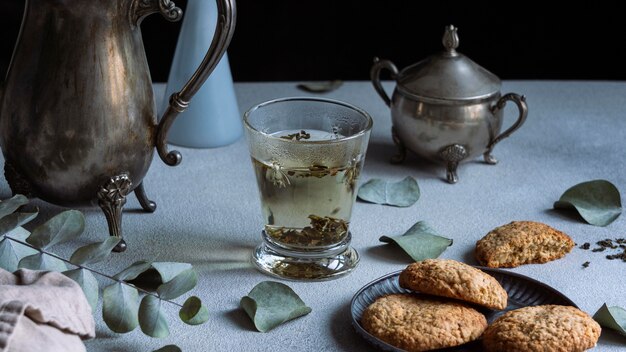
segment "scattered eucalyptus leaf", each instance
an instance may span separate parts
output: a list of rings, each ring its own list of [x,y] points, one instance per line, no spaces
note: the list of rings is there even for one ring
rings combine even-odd
[[[18,265],[21,258],[19,258],[14,248],[14,243],[8,239],[4,238],[0,241],[0,268],[1,268],[9,272],[13,272],[18,269]]]
[[[417,182],[412,176],[408,176],[401,181],[397,182],[391,182],[379,179],[371,179],[360,187],[358,191],[358,198],[364,201],[379,204],[390,205],[400,207],[408,207],[414,204],[420,198],[420,190]]]
[[[604,180],[594,180],[577,184],[565,191],[558,201],[554,203],[554,209],[575,209],[587,223],[597,226],[607,226],[617,218],[622,213],[620,192],[611,182]]]
[[[178,346],[174,345],[167,345],[163,347],[153,351],[154,352],[182,352],[182,351]]]
[[[66,265],[63,261],[43,253],[37,253],[32,255],[24,257],[19,262],[18,267],[33,270],[53,271],[62,272],[68,269]]]
[[[162,300],[152,295],[146,295],[142,300],[139,309],[138,315],[140,328],[147,335],[152,337],[161,338],[167,337],[169,334],[169,328],[166,320],[161,308]]]
[[[297,294],[288,286],[279,282],[267,281],[263,281],[255,286],[248,295],[243,297],[240,302],[240,305],[252,320],[257,330],[261,332],[266,332],[288,321],[307,314],[311,312],[311,308],[306,306]]]
[[[152,267],[158,272],[161,277],[163,283],[167,282],[171,280],[182,272],[191,269],[192,265],[187,263],[171,262],[152,262]]]
[[[613,306],[609,307],[605,304],[594,314],[593,319],[595,320],[602,326],[616,331],[622,335],[626,336],[626,310],[618,306]]]
[[[298,84],[297,87],[302,90],[313,93],[324,93],[333,91],[337,89],[342,86],[343,82],[342,80],[333,80],[331,81],[321,81],[302,83]]]
[[[23,258],[37,253],[39,252],[29,247],[11,240],[11,238],[18,240],[23,241],[31,234],[23,228],[19,227],[4,235],[0,243],[0,267],[10,272],[13,272],[18,269],[19,261]]]
[[[161,298],[167,300],[174,299],[189,291],[195,287],[197,283],[197,275],[194,269],[191,268],[183,271],[170,280],[164,283],[157,288],[157,292]]]
[[[126,333],[135,329],[138,325],[138,292],[135,288],[117,282],[104,288],[103,293],[103,318],[107,326],[113,331],[119,333]]]
[[[208,309],[204,306],[199,298],[195,296],[190,296],[184,303],[182,307],[179,312],[179,316],[182,321],[187,324],[192,325],[197,325],[205,323],[209,317]]]
[[[65,271],[64,270],[63,274],[76,282],[82,289],[92,309],[92,313],[96,311],[99,295],[99,285],[97,280],[91,272],[85,269],[79,268],[71,270]]]
[[[33,212],[16,212],[9,214],[5,216],[0,219],[0,234],[5,234],[20,226],[29,222],[34,219],[38,215],[38,211]]]
[[[71,263],[81,265],[98,263],[106,259],[110,256],[112,250],[122,239],[118,237],[110,236],[102,242],[90,244],[79,248],[71,255],[70,260]]]
[[[30,244],[38,248],[42,249],[71,240],[77,237],[83,232],[85,224],[84,221],[84,216],[80,211],[74,210],[69,210],[61,213],[48,220],[47,222],[35,228],[31,234],[26,240]]]
[[[424,221],[419,221],[402,235],[392,237],[384,236],[380,237],[380,241],[387,243],[395,243],[400,247],[415,261],[420,261],[425,259],[438,258],[447,248],[453,244],[453,240],[441,236]]]
[[[148,261],[142,260],[143,261],[138,261],[134,263],[114,276],[115,279],[122,280],[126,280],[126,281],[134,279],[142,273],[151,268],[152,263]]]
[[[28,204],[28,198],[20,194],[17,194],[11,198],[0,202],[0,219],[14,212],[19,208],[24,205]]]

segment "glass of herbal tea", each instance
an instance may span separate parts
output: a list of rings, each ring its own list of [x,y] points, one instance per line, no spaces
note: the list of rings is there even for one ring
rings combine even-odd
[[[300,97],[273,100],[255,106],[243,115],[247,139],[260,194],[264,227],[262,233],[262,242],[255,250],[253,256],[255,264],[262,270],[278,277],[299,280],[325,280],[343,275],[355,268],[359,260],[357,252],[351,247],[350,218],[357,191],[357,184],[365,155],[373,120],[365,111],[346,103],[328,99]]]

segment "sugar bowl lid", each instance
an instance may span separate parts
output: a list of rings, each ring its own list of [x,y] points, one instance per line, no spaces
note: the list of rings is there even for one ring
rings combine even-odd
[[[456,27],[449,25],[446,29],[442,40],[445,50],[427,58],[402,70],[396,78],[398,84],[397,89],[402,93],[416,99],[427,98],[441,100],[473,100],[487,98],[499,92],[501,87],[501,82],[499,78],[464,55],[456,51],[459,44],[459,40]]]

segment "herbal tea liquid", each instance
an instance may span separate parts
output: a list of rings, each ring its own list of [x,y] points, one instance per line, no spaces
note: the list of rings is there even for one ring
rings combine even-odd
[[[361,165],[361,159],[345,158],[345,152],[338,155],[320,153],[319,161],[305,165],[298,156],[285,149],[281,154],[281,158],[261,161],[253,158],[253,163],[261,196],[261,201],[265,223],[265,231],[270,241],[282,248],[304,250],[321,250],[332,247],[342,242],[348,234],[348,226],[355,197],[355,188]],[[284,139],[314,141],[326,141],[342,137],[329,132],[312,130],[288,131],[275,132],[273,135]]]

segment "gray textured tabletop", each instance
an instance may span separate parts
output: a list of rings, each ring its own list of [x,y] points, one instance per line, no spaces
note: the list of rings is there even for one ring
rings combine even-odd
[[[155,214],[142,213],[135,197],[130,195],[123,218],[123,228],[129,247],[127,252],[115,256],[99,269],[112,273],[139,259],[190,262],[199,273],[199,283],[192,293],[202,298],[210,313],[210,320],[202,326],[188,326],[178,321],[176,307],[167,307],[171,334],[163,340],[146,337],[138,329],[124,336],[110,332],[98,316],[98,338],[86,343],[90,351],[149,351],[167,344],[176,344],[186,351],[366,351],[374,349],[351,328],[349,305],[351,298],[363,285],[383,275],[404,268],[410,261],[394,248],[377,241],[381,235],[400,235],[418,220],[425,220],[443,235],[454,239],[454,244],[441,256],[474,264],[473,251],[475,242],[493,228],[515,220],[532,220],[544,222],[569,234],[578,244],[626,236],[626,215],[606,227],[596,227],[552,210],[552,205],[569,186],[592,179],[608,179],[626,195],[626,159],[621,145],[626,139],[626,82],[600,82],[504,81],[503,92],[525,93],[530,110],[527,122],[521,129],[495,147],[494,155],[501,161],[495,167],[478,160],[463,164],[459,170],[459,184],[447,184],[443,167],[422,162],[412,155],[402,165],[391,165],[388,160],[396,151],[391,139],[389,110],[368,82],[346,82],[341,88],[324,96],[349,102],[368,111],[374,119],[374,126],[360,183],[374,177],[397,180],[409,175],[418,180],[422,193],[420,200],[409,208],[399,208],[356,202],[351,223],[353,244],[362,257],[359,267],[348,276],[329,282],[287,282],[312,309],[312,313],[265,333],[256,332],[244,312],[238,308],[240,298],[259,282],[270,279],[252,267],[250,259],[252,249],[259,243],[262,221],[256,183],[244,138],[229,146],[212,149],[179,149],[183,155],[182,165],[172,168],[155,159],[144,181],[149,197],[159,205]],[[626,262],[605,259],[605,254],[575,248],[565,258],[542,265],[526,265],[510,270],[538,280],[563,293],[591,315],[604,303],[626,307]],[[241,112],[262,101],[283,96],[310,95],[297,90],[294,83],[241,83],[235,85]],[[86,243],[107,236],[106,221],[98,209],[84,209],[87,220],[86,231],[80,241]],[[626,338],[605,329],[596,351],[624,351]],[[59,211],[57,207],[36,200],[44,219]],[[511,124],[516,114],[514,107],[508,107],[504,125]],[[4,180],[0,185],[0,194],[4,199],[11,194]],[[59,248],[57,252],[68,255],[76,244]],[[588,260],[589,268],[581,267]]]

